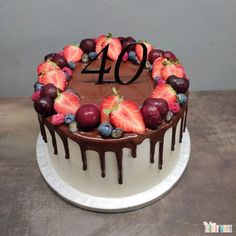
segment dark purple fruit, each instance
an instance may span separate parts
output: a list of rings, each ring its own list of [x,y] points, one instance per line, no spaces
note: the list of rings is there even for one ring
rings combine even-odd
[[[163,53],[163,57],[164,57],[169,60],[176,61],[177,59],[175,55],[175,54],[170,51],[166,51]]]
[[[88,130],[92,129],[98,126],[100,122],[100,111],[97,106],[96,106],[92,104],[81,105],[80,107],[77,111],[75,117],[75,118],[78,123],[78,125],[81,129]]]
[[[93,52],[95,51],[96,43],[94,39],[85,39],[80,42],[80,47],[84,53],[88,53]]]
[[[54,114],[54,110],[53,108],[54,102],[53,104],[53,99],[52,99],[49,97],[41,97],[41,98],[34,102],[34,107],[36,111],[44,116],[49,116],[53,114]]]
[[[165,99],[159,98],[148,98],[144,101],[143,105],[153,105],[157,107],[162,117],[165,117],[168,111],[169,110],[167,101]]]
[[[58,96],[57,95],[58,90],[56,86],[55,86],[51,83],[44,85],[41,91],[41,97],[46,97],[46,96],[51,98],[54,99]]]
[[[125,38],[124,42],[123,40],[122,49],[123,49],[127,46],[131,44],[131,43],[135,43],[137,41],[131,37],[126,37],[128,38]],[[135,51],[135,46],[137,45],[133,44],[135,45],[130,46],[127,51],[127,52],[131,51]]]
[[[151,64],[153,64],[154,60],[162,56],[163,51],[158,49],[155,49],[151,50],[149,54],[148,59]]]
[[[174,90],[178,93],[184,93],[188,90],[189,86],[189,81],[185,78],[180,78],[173,75],[172,75],[168,77],[166,81],[167,84],[171,85]]]
[[[45,61],[49,60],[53,62],[58,65],[61,69],[65,67],[69,67],[68,66],[67,60],[61,55],[56,53],[53,53],[46,55],[44,58]]]
[[[163,120],[162,116],[161,115],[157,106],[148,104],[150,105],[143,105],[141,109],[141,111],[144,121],[146,127],[150,129],[157,129],[161,124]]]
[[[121,36],[117,38],[120,40],[121,44],[123,44],[123,43],[126,38]]]

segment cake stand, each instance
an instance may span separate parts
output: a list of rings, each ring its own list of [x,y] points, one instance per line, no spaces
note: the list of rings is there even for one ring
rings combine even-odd
[[[47,144],[43,141],[40,133],[37,140],[37,145],[36,150],[37,160],[40,171],[43,177],[49,186],[61,197],[68,202],[81,208],[92,211],[99,212],[113,213],[118,212],[124,212],[138,209],[148,205],[158,200],[172,189],[180,179],[184,172],[187,166],[189,160],[190,154],[190,137],[187,128],[183,134],[182,144],[180,146],[180,150],[177,156],[178,160],[175,165],[166,177],[159,183],[155,185],[148,189],[143,190],[136,194],[124,197],[110,197],[112,198],[104,197],[100,197],[92,195],[74,188],[66,182],[58,175],[50,161]]]

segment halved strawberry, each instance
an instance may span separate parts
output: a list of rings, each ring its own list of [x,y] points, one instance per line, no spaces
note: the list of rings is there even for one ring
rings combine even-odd
[[[97,55],[108,43],[109,45],[108,52],[107,54],[110,59],[114,60],[114,61],[118,59],[118,57],[122,50],[122,46],[119,39],[117,38],[112,37],[111,33],[106,36],[105,35],[101,35],[97,38],[96,43],[96,51]]]
[[[61,70],[52,70],[45,72],[41,73],[38,77],[38,81],[44,85],[51,83],[53,84],[62,91],[64,91],[66,87],[67,83],[66,77],[65,73]]]
[[[132,101],[127,100],[124,100],[118,105],[117,109],[113,109],[110,114],[110,120],[112,124],[116,127],[121,129],[126,132],[133,132],[139,134],[143,134],[145,131],[145,126],[142,115],[137,105]]]
[[[164,60],[165,61],[167,60],[163,57],[160,57],[158,58],[153,62],[152,75],[153,80],[155,77],[159,77],[160,79],[161,75],[161,70],[164,65],[163,64]]]
[[[104,111],[104,109],[107,109],[112,110],[112,109],[117,103],[119,99],[119,97],[115,95],[111,95],[109,96],[104,98],[100,106],[101,118],[101,123],[108,122],[109,120],[109,114],[106,114]]]
[[[143,55],[143,49],[141,45],[139,44],[137,44],[135,48],[136,54],[139,60],[142,61]],[[146,41],[139,41],[140,43],[144,43],[147,48],[147,59],[148,61],[148,56],[150,52],[153,48],[153,46],[149,43]]]
[[[153,91],[151,95],[152,98],[161,98],[165,99],[168,103],[170,105],[171,103],[175,103],[176,101],[176,93],[174,89],[168,84],[161,84],[157,86],[156,87]]]
[[[79,47],[79,45],[67,45],[63,50],[63,54],[67,61],[69,62],[73,62],[75,63],[81,60],[83,53],[83,52]]]
[[[185,76],[185,72],[183,66],[179,63],[174,63],[167,60],[168,61],[164,62],[164,66],[161,69],[161,77],[165,80],[167,80],[168,77],[172,75],[174,75],[180,78],[183,78]]]
[[[57,70],[61,68],[55,63],[51,61],[46,61],[38,65],[37,70],[38,75],[41,73],[46,72],[52,70]]]
[[[78,96],[71,91],[67,90],[58,95],[56,99],[54,101],[54,110],[58,113],[62,113],[60,114],[66,115],[70,113],[75,115],[76,112],[80,106],[80,100]]]

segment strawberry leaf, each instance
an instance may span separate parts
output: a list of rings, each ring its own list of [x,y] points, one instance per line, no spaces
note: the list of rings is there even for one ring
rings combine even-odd
[[[103,112],[107,115],[108,115],[113,111],[110,109],[103,109]]]

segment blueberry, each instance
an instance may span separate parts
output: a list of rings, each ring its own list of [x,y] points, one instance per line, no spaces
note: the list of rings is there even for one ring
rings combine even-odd
[[[168,111],[165,118],[166,121],[169,122],[173,119],[173,113],[170,111]]]
[[[82,59],[81,59],[83,63],[87,63],[89,60],[89,58],[88,54],[83,54]]]
[[[154,78],[154,84],[157,85],[158,84],[158,80],[161,78],[157,76],[155,77]]]
[[[74,70],[76,67],[75,63],[71,61],[68,63],[68,64],[70,68],[70,69]]]
[[[123,130],[119,128],[117,128],[113,130],[111,136],[113,137],[111,138],[117,139],[122,137],[123,135]]]
[[[66,115],[65,116],[64,120],[65,124],[69,124],[73,121],[75,121],[75,116],[72,114],[70,113]]]
[[[73,122],[69,123],[68,127],[71,133],[72,132],[73,133],[78,131],[77,124],[77,122],[75,121],[71,121]]]
[[[39,83],[40,82],[35,82],[34,86],[35,92],[37,90],[41,90],[43,88],[43,84]]]
[[[137,61],[136,54],[134,51],[130,51],[128,55],[128,60],[134,62],[136,62]]]
[[[177,102],[181,105],[185,104],[187,101],[187,96],[184,94],[181,93],[177,94]]]
[[[91,52],[88,54],[88,58],[91,60],[94,60],[97,55],[97,53],[95,52]]]
[[[103,123],[99,125],[98,130],[102,137],[106,138],[110,136],[111,136],[113,129],[114,129],[112,125],[108,123]]]

